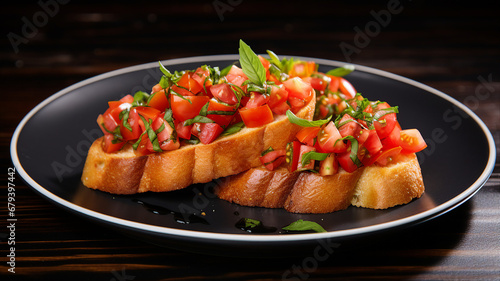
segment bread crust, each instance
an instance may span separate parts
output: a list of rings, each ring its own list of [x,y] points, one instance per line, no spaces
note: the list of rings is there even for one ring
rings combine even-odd
[[[116,194],[129,194],[140,193],[149,191],[162,192],[177,190],[188,186],[194,183],[205,183],[218,178],[237,174],[247,170],[261,165],[259,158],[262,151],[270,147],[283,147],[294,138],[296,133],[300,130],[300,126],[290,123],[285,115],[275,117],[274,121],[264,126],[256,128],[245,128],[233,135],[221,137],[209,144],[201,144],[181,146],[179,149],[137,157],[129,143],[119,151],[114,153],[105,153],[102,149],[102,138],[95,140],[89,151],[81,178],[84,185],[90,188]],[[316,98],[314,92],[311,101],[295,114],[302,119],[312,120],[314,114]]]
[[[339,172],[330,176],[322,176],[311,172],[289,173],[287,169],[281,167],[274,171],[269,171],[262,167],[251,169],[243,173],[229,177],[218,185],[216,193],[220,199],[246,206],[254,206],[272,208],[283,208],[289,212],[300,213],[328,213],[345,209],[351,205],[361,207],[376,209],[384,209],[398,205],[405,204],[422,195],[425,189],[419,164],[416,155],[412,154],[403,155],[394,162],[386,166],[380,166],[374,165],[360,168],[350,174],[339,167]],[[286,185],[278,187],[272,182],[275,177],[286,183]],[[267,202],[276,202],[273,204],[264,204]]]

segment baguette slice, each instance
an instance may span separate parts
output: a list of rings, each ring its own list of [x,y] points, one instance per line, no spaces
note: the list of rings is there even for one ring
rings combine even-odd
[[[340,168],[337,174],[330,176],[321,176],[312,172],[291,173],[285,168],[281,167],[273,171],[269,171],[263,167],[254,168],[240,174],[228,177],[217,186],[216,191],[217,196],[224,200],[246,206],[254,206],[272,208],[283,208],[289,212],[300,213],[328,213],[345,209],[350,205],[375,209],[383,209],[407,203],[415,198],[419,198],[424,191],[424,187],[420,167],[415,154],[401,155],[396,162],[384,167],[375,165],[358,169],[354,173],[349,173]]]
[[[218,178],[237,174],[262,164],[259,159],[262,151],[271,146],[274,148],[283,147],[294,138],[300,127],[289,122],[285,115],[276,116],[273,122],[259,128],[245,128],[233,135],[220,137],[215,141],[209,144],[184,145],[175,150],[152,154],[145,156],[136,156],[131,145],[127,143],[120,151],[113,153],[105,153],[102,149],[103,138],[99,138],[94,142],[89,150],[81,178],[84,185],[90,188],[116,194],[132,194],[150,191],[159,192],[173,191],[184,188],[194,183],[205,183]],[[314,93],[312,100],[295,114],[302,119],[312,120],[315,108],[316,99]]]

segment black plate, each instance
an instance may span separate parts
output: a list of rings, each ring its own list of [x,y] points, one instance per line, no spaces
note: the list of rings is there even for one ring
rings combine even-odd
[[[37,192],[50,201],[82,216],[151,242],[184,250],[220,254],[237,252],[231,247],[237,247],[245,252],[261,252],[266,250],[306,248],[333,240],[337,241],[425,221],[452,209],[465,201],[481,188],[491,174],[495,164],[495,144],[489,131],[481,120],[465,106],[441,92],[409,79],[360,65],[348,78],[360,93],[371,100],[383,100],[399,107],[398,119],[404,128],[418,128],[428,143],[428,148],[418,154],[426,189],[422,197],[406,205],[384,210],[374,210],[351,207],[346,210],[328,214],[292,214],[283,210],[243,207],[214,198],[211,189],[216,183],[194,185],[184,190],[167,193],[149,193],[130,196],[118,196],[88,189],[81,184],[80,178],[87,151],[93,140],[101,135],[95,118],[107,108],[107,102],[141,90],[148,92],[161,76],[157,63],[149,63],[102,74],[69,87],[53,95],[36,107],[21,121],[14,134],[11,145],[12,159],[19,175]],[[238,60],[236,54],[168,60],[163,62],[171,71],[195,68],[202,64],[224,67]],[[327,233],[284,234],[280,228],[299,219],[316,221],[326,229]],[[269,233],[248,233],[236,227],[235,223],[243,217],[256,219],[277,230]],[[302,58],[318,62],[322,72],[345,63],[311,58]],[[468,153],[455,153],[467,148]],[[139,204],[138,200],[150,205]]]

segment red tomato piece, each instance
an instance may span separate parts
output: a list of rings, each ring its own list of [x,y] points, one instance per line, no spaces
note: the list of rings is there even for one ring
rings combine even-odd
[[[340,77],[339,82],[340,82],[339,87],[340,91],[346,96],[346,100],[347,99],[353,98],[356,94],[357,92],[353,86],[349,81],[344,78]]]
[[[226,83],[221,83],[223,84],[217,84],[210,87],[210,91],[213,96],[218,100],[229,105],[236,105],[238,102],[238,100],[230,85]]]
[[[288,97],[288,92],[285,87],[284,87],[280,85],[278,86],[271,86],[271,93],[268,101],[267,102],[271,110],[275,107],[287,101]]]
[[[264,95],[256,92],[252,92],[250,98],[247,102],[245,106],[247,108],[255,108],[264,105],[269,100],[269,96]]]
[[[353,117],[347,114],[344,114],[339,123],[339,131],[342,137],[350,136],[348,135],[354,136],[357,131],[358,133],[361,129],[361,127],[356,121]]]
[[[320,162],[320,166],[319,173],[321,176],[325,176],[337,174],[339,165],[334,153],[330,153],[326,159]]]
[[[167,91],[165,90],[159,90],[161,91],[154,92],[148,102],[148,105],[163,112],[168,108],[169,108],[169,103],[167,97]]]
[[[126,128],[124,124],[127,120],[122,120],[122,124],[120,128],[120,131],[122,136],[125,141],[128,140],[133,140],[138,139],[141,133],[142,132],[139,124],[140,118],[137,112],[136,108],[132,108],[131,110],[130,108],[129,116],[127,121],[131,128],[132,128],[131,132],[128,128]]]
[[[373,122],[373,124],[378,134],[380,139],[383,139],[387,137],[393,130],[396,125],[397,121],[396,113],[390,113],[384,115],[377,120],[378,121]],[[375,113],[380,110],[385,109],[391,107],[385,101],[384,103],[378,104],[374,111],[375,111]]]
[[[310,170],[314,169],[315,160],[309,160],[309,163],[305,163],[304,167],[302,164],[302,159],[304,155],[305,154],[312,151],[315,151],[315,148],[312,146],[305,145],[301,145],[300,148],[299,156],[299,160],[297,166],[297,170]]]
[[[339,165],[346,171],[350,173],[354,172],[358,167],[357,166],[350,157],[350,149],[342,153],[338,154],[337,153]]]
[[[180,147],[180,143],[178,137],[171,139],[172,134],[174,130],[164,119],[164,112],[163,114],[158,115],[156,119],[152,122],[151,127],[157,135],[157,139],[161,150],[165,151],[172,150],[176,149]],[[146,146],[149,151],[155,152],[153,145],[151,141],[148,136],[148,142]],[[163,130],[159,131],[162,126],[163,124]]]
[[[375,155],[381,150],[383,146],[377,133],[375,130],[371,130],[368,132],[368,136],[366,140],[363,144],[363,147],[365,147],[371,155]]]
[[[286,147],[286,157],[285,161],[289,166],[289,172],[293,172],[297,170],[299,160],[301,143],[298,141],[293,141],[289,143],[288,143]]]
[[[245,124],[245,126],[251,128],[255,127],[259,127],[272,122],[274,119],[273,114],[268,105],[266,104],[253,108],[246,108],[246,107],[239,109],[240,116]]]
[[[261,162],[267,169],[272,171],[273,170],[281,165],[285,160],[285,158],[286,150],[282,149],[283,150],[279,150],[271,151],[267,153],[259,158]]]
[[[339,91],[340,81],[340,77],[332,76],[333,75],[329,75],[327,76],[331,79],[330,80],[328,87],[329,91],[335,93]]]
[[[287,90],[289,95],[288,99],[292,108],[297,108],[302,107],[310,101],[313,95],[312,92],[312,86],[308,83],[304,82],[301,78],[296,77],[287,80],[283,82],[283,84]]]
[[[184,122],[180,122],[180,121],[174,119],[174,123],[176,126],[176,131],[179,138],[186,139],[190,139],[191,137],[191,133],[193,125],[185,126],[184,127]]]
[[[379,164],[383,166],[385,166],[390,163],[394,161],[394,158],[398,156],[402,150],[402,148],[398,146],[389,149],[380,151],[375,157],[375,161]]]
[[[120,101],[126,103],[131,103],[129,104],[133,103],[134,99],[132,95],[129,94],[125,96],[120,99]]]
[[[186,120],[191,119],[198,115],[201,109],[209,100],[209,96],[185,96],[182,98],[176,95],[171,95],[171,106],[174,118],[182,122]]]
[[[313,146],[314,138],[317,136],[318,132],[322,129],[319,127],[304,127],[297,133],[296,137],[301,143]]]
[[[192,129],[192,134],[198,137],[202,144],[208,144],[212,142],[223,132],[223,128],[216,123],[194,123]]]
[[[420,151],[426,148],[428,146],[418,130],[416,129],[405,129],[400,132],[400,143],[404,153],[415,153]]]
[[[318,132],[317,142],[322,152],[331,153],[339,153],[343,152],[347,149],[347,145],[342,141],[340,140],[342,137],[339,131],[336,127],[333,121],[330,121],[327,125]]]
[[[286,114],[286,110],[287,112],[290,108],[290,107],[287,102],[283,102],[272,108],[272,110],[273,112],[278,115],[282,115]]]
[[[125,142],[120,142],[114,143],[113,144],[114,136],[110,134],[105,134],[104,137],[103,147],[102,147],[104,152],[109,153],[111,153],[119,150],[123,147],[124,143]]]
[[[201,91],[202,91],[203,87],[196,80],[192,78],[193,73],[191,72],[185,72],[177,83],[178,86],[182,88],[186,89],[192,94],[190,95],[195,95]],[[179,93],[183,96],[185,94]]]
[[[236,113],[231,115],[215,114],[208,114],[207,117],[214,121],[221,126],[225,128],[226,127],[230,124],[234,117],[235,117]],[[220,103],[216,100],[212,98],[209,102],[208,111],[214,111],[235,112],[236,108],[233,106],[228,106]]]
[[[150,107],[142,106],[135,107],[135,108],[138,114],[144,118],[145,120],[149,122],[149,120],[155,120],[156,118],[161,112],[157,109]],[[143,132],[145,129],[145,127],[143,122],[142,119],[139,119],[139,124]]]

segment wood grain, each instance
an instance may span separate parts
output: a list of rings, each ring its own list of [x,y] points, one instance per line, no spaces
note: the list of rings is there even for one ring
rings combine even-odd
[[[164,59],[203,55],[236,53],[238,39],[242,38],[256,50],[271,49],[280,54],[289,54],[347,61],[339,46],[342,42],[354,44],[357,28],[363,29],[370,23],[376,22],[373,14],[386,10],[390,1],[347,3],[328,1],[289,3],[258,1],[234,1],[217,0],[180,2],[129,1],[111,2],[92,1],[60,3],[56,13],[15,51],[7,35],[11,33],[22,35],[23,17],[32,22],[34,14],[44,10],[36,1],[4,3],[1,12],[0,71],[3,107],[0,113],[2,128],[0,132],[1,191],[0,231],[1,249],[0,278],[50,280],[298,280],[393,279],[442,280],[500,280],[500,164],[498,154],[500,139],[500,25],[497,8],[478,2],[472,7],[450,2],[400,1],[401,12],[391,14],[389,22],[362,48],[351,56],[352,62],[389,71],[421,82],[448,94],[471,108],[485,123],[491,131],[497,144],[497,162],[492,176],[472,199],[452,211],[426,223],[409,228],[342,243],[324,259],[314,261],[308,256],[273,259],[230,258],[198,255],[159,247],[133,239],[75,216],[47,202],[29,188],[16,175],[16,274],[7,273],[8,231],[5,226],[7,217],[7,169],[12,166],[9,153],[10,139],[18,123],[36,105],[57,91],[86,78],[123,67]],[[214,4],[236,4],[219,16]]]

